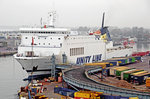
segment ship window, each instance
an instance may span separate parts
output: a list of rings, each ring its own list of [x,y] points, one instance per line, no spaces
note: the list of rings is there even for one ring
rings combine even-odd
[[[40,39],[39,36],[38,39]]]
[[[42,44],[45,45],[45,43]]]
[[[40,43],[39,44],[40,46]]]
[[[49,44],[50,46],[50,43]]]
[[[59,41],[61,38],[58,38]]]
[[[50,39],[52,39],[51,37]]]
[[[28,39],[28,37],[25,37],[25,39]]]
[[[45,37],[45,39],[46,39],[46,38]]]
[[[70,56],[81,55],[85,54],[84,53],[84,47],[79,47],[81,48],[70,48]]]

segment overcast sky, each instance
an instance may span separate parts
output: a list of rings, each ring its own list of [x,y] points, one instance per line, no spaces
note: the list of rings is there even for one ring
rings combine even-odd
[[[109,26],[126,27],[131,27],[136,26],[141,27],[150,28],[150,0],[0,0],[0,25],[29,25],[39,25],[41,17],[46,18],[48,14],[47,13],[52,10],[56,10],[57,14],[57,20],[56,24],[57,26],[66,27],[87,26],[101,26],[101,22],[102,14],[104,11],[106,16],[105,21],[105,25]]]

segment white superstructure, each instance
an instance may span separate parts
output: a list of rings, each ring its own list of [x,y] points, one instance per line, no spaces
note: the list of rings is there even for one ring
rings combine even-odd
[[[132,52],[132,48],[130,47],[126,48],[122,47],[113,47],[113,41],[104,39],[104,34],[84,35],[77,35],[78,33],[65,28],[55,28],[51,22],[50,21],[50,25],[46,28],[21,28],[20,31],[22,35],[22,38],[20,46],[18,48],[18,53],[14,55],[15,59],[17,59],[17,60],[27,72],[32,72],[34,69],[34,74],[37,75],[44,74],[48,74],[50,73],[51,65],[51,56],[54,54],[56,57],[56,64],[60,64],[64,61],[62,56],[64,53],[67,57],[67,63],[82,64],[86,63],[97,62],[110,58],[114,57],[129,56]]]

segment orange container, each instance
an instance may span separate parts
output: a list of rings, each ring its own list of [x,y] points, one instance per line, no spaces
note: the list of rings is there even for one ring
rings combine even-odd
[[[150,87],[150,78],[149,76],[146,80],[146,87]]]

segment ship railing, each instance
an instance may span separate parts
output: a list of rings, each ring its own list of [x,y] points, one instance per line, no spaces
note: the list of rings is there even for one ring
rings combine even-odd
[[[61,48],[63,46],[61,45],[57,45],[49,46],[45,46],[33,45],[33,47],[34,47],[47,48]],[[19,45],[19,47],[32,47],[32,45]]]

